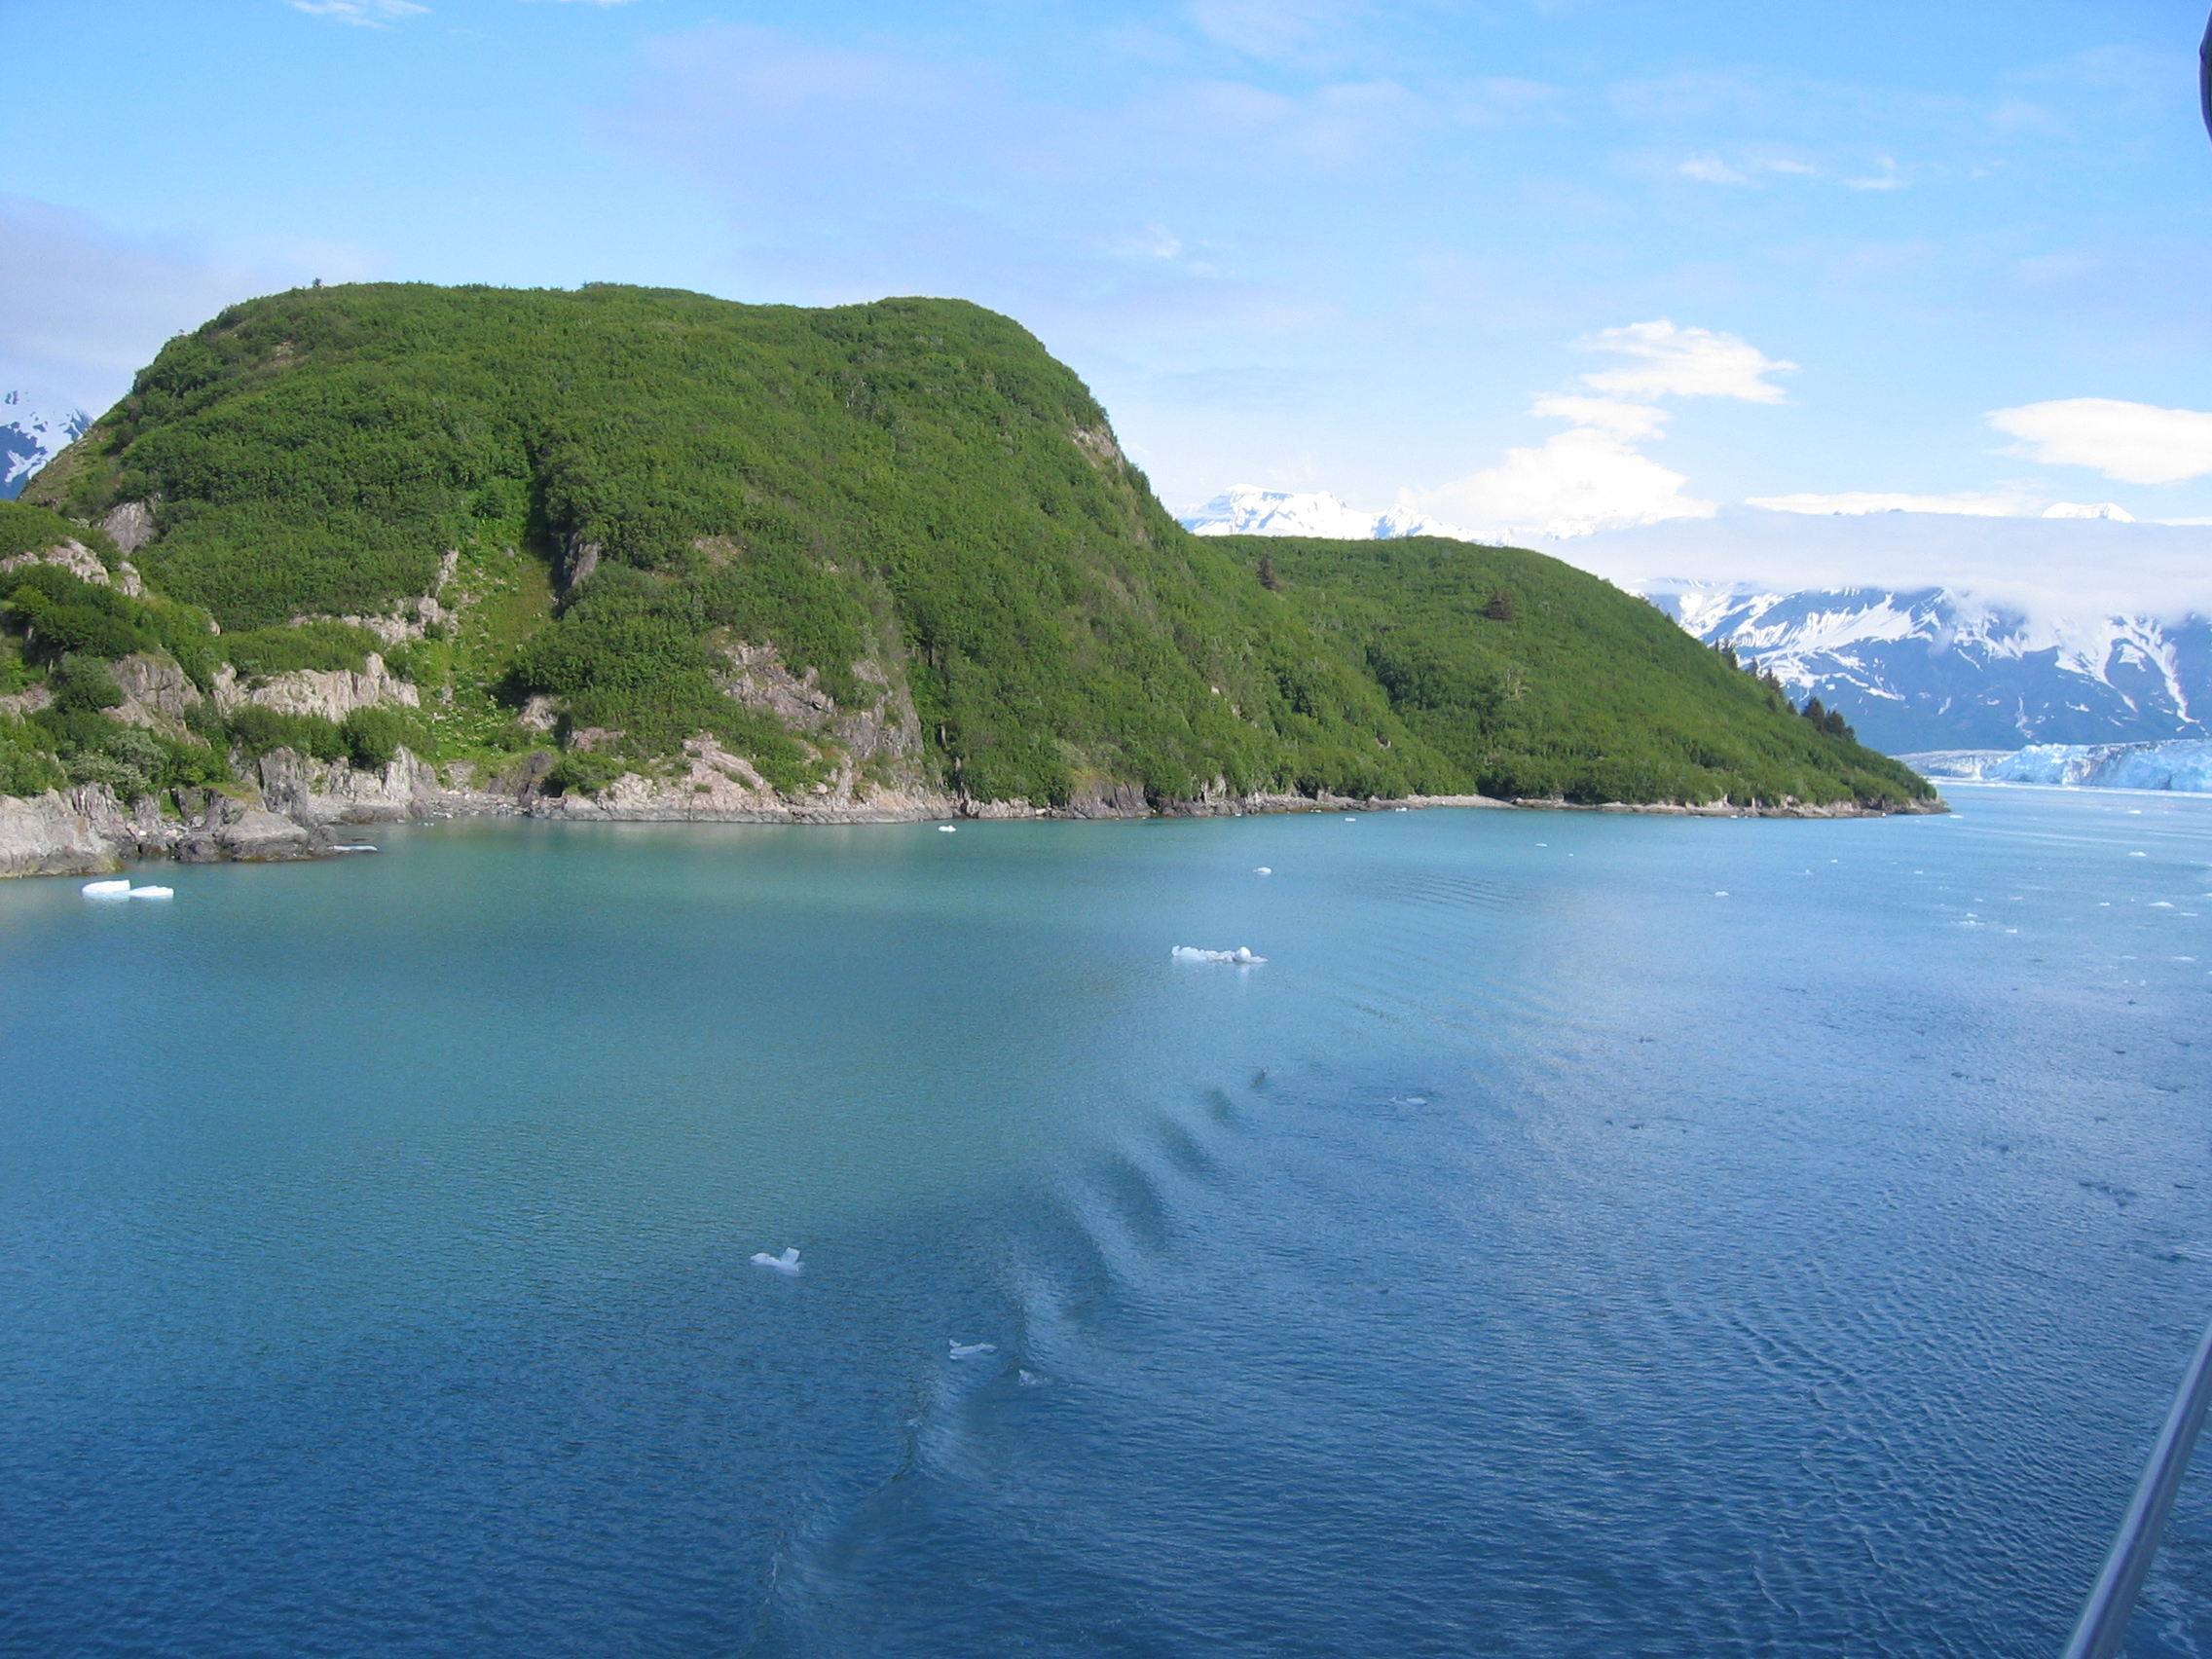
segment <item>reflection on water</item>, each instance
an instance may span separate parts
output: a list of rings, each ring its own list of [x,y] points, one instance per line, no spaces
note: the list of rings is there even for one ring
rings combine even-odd
[[[1448,812],[1180,823],[823,829],[457,825],[385,831],[380,854],[318,866],[177,868],[170,905],[91,905],[60,881],[0,890],[0,1651],[96,1655],[1116,1654],[2046,1654],[2063,1639],[2212,1296],[2212,1130],[2197,1050],[2212,975],[2212,802],[1961,790],[1958,818],[1825,824]],[[2212,1590],[2212,1490],[2191,1485],[2135,1649],[2193,1654]],[[1252,950],[1266,965],[1170,961],[1172,945]]]

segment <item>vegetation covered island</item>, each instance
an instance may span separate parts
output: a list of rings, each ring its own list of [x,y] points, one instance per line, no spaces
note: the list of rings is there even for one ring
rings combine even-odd
[[[628,816],[916,817],[938,812],[1225,811],[1326,799],[1457,796],[1753,809],[1910,810],[1934,803],[1931,786],[1613,586],[1539,553],[1433,538],[1366,542],[1192,536],[1161,508],[1083,384],[1014,321],[961,301],[908,299],[813,311],[604,284],[571,291],[368,284],[296,291],[237,306],[165,348],[124,399],[0,511],[0,795],[100,785],[145,825],[261,795],[278,812],[333,800],[372,817],[429,794]]]

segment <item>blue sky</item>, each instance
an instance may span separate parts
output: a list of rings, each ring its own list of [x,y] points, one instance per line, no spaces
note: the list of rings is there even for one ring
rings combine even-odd
[[[2201,8],[2151,0],[1948,5],[1238,0],[1125,5],[990,0],[963,6],[559,0],[0,0],[5,173],[0,179],[0,385],[101,408],[163,339],[239,297],[319,276],[568,285],[600,278],[696,288],[737,299],[830,303],[899,293],[957,294],[1016,315],[1087,378],[1171,505],[1237,484],[1332,491],[1373,510],[1404,500],[1476,530],[1630,524],[1759,503],[1904,505],[2035,516],[2056,502],[2117,502],[2139,518],[2212,518],[2211,150],[2194,106]]]

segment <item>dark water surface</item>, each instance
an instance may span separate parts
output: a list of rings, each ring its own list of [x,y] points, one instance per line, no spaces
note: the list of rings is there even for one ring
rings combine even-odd
[[[0,1650],[10,1655],[595,1659],[634,1655],[2048,1655],[2065,1636],[2212,1298],[2212,801],[1963,789],[1958,818],[1820,824],[1455,811],[1184,823],[821,829],[457,825],[383,832],[381,854],[319,866],[165,868],[173,903],[93,904],[60,880],[0,889]],[[2133,1651],[2194,1654],[2212,1630],[2212,1482],[2192,1480]],[[1258,968],[1171,963],[1173,944],[1255,949]],[[797,1278],[750,1264],[791,1244]]]

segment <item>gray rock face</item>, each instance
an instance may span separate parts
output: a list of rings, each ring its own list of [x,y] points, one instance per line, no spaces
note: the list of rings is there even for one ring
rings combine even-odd
[[[320,856],[330,848],[324,831],[218,792],[177,791],[169,813],[149,796],[125,807],[104,785],[87,785],[31,798],[0,797],[0,876],[42,874],[75,875],[112,871],[126,859],[170,857],[186,862],[296,860]]]
[[[51,793],[32,798],[0,797],[0,876],[103,873],[117,868],[122,855],[116,838],[106,831],[123,820],[111,794],[99,789]]]
[[[172,732],[179,727],[188,709],[203,700],[200,692],[176,663],[166,656],[137,653],[111,664],[110,675],[125,694],[126,702],[111,715],[125,723]]]
[[[127,555],[136,552],[155,537],[155,524],[151,503],[144,501],[132,501],[119,504],[102,520],[100,528],[121,552]]]
[[[0,560],[0,573],[33,565],[44,564],[58,567],[87,582],[103,586],[114,585],[113,577],[96,553],[81,542],[71,539],[40,551],[19,553]]]
[[[342,669],[328,671],[299,670],[274,676],[256,686],[241,682],[228,663],[218,671],[213,687],[215,703],[226,715],[250,704],[292,716],[314,715],[338,723],[355,710],[383,705],[420,706],[420,694],[413,684],[390,674],[380,653],[370,652],[360,672]]]

